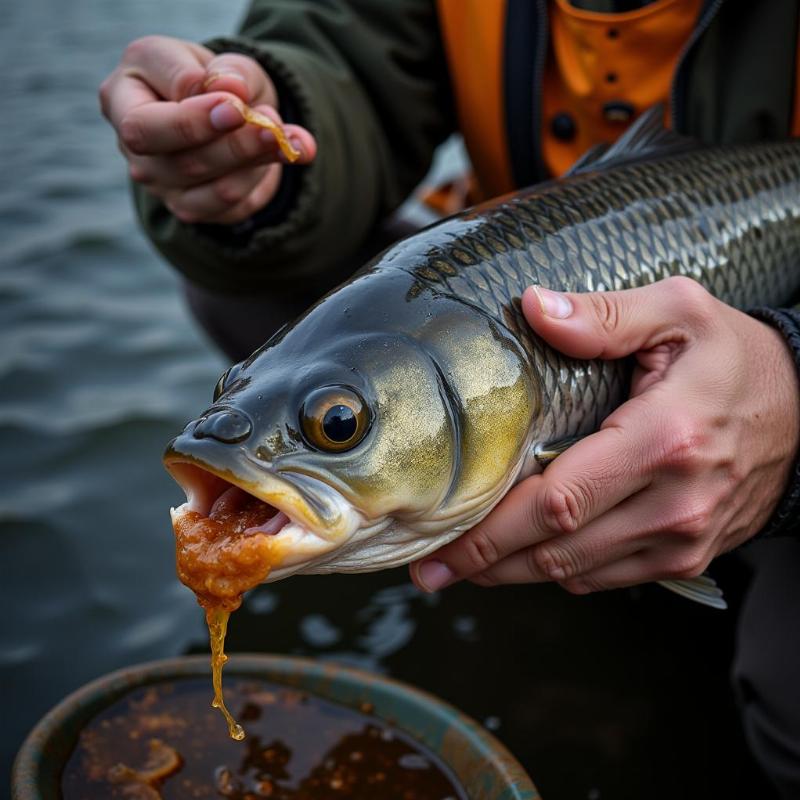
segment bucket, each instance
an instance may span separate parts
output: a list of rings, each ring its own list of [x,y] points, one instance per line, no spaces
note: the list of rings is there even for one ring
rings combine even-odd
[[[450,705],[432,695],[392,679],[348,667],[293,657],[257,654],[232,656],[225,668],[225,676],[263,680],[306,692],[319,698],[356,710],[367,704],[372,708],[371,714],[423,744],[448,766],[471,800],[534,800],[540,797],[528,774],[504,746],[479,724]],[[61,775],[82,730],[96,715],[133,690],[148,685],[190,678],[208,678],[210,687],[210,669],[208,656],[188,656],[125,668],[93,681],[67,697],[41,720],[30,733],[18,753],[12,773],[12,800],[52,800],[61,796]]]

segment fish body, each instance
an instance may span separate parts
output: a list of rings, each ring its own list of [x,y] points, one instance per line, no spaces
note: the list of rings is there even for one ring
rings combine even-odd
[[[627,361],[577,361],[554,351],[532,332],[521,313],[519,297],[530,284],[572,292],[630,289],[676,275],[692,277],[722,301],[740,309],[788,302],[800,289],[800,143],[790,142],[685,150],[658,157],[586,166],[581,173],[477,206],[397,243],[221,378],[213,405],[168,446],[165,464],[187,493],[187,507],[207,514],[215,499],[232,483],[286,514],[275,536],[277,557],[269,581],[295,573],[360,572],[396,566],[429,554],[481,520],[517,481],[543,468],[536,456],[555,442],[589,435],[627,397],[631,367]]]

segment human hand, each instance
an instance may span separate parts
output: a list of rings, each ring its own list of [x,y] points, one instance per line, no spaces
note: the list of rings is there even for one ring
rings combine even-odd
[[[465,578],[484,586],[508,583],[555,581],[576,595],[659,580],[684,579],[700,575],[714,557],[750,539],[764,526],[784,490],[798,446],[800,423],[800,392],[794,364],[782,337],[772,328],[716,300],[690,278],[672,278],[646,287],[620,292],[567,295],[529,288],[522,297],[523,312],[532,328],[556,349],[576,358],[617,358],[636,354],[631,397],[605,420],[600,430],[567,449],[544,472],[521,481],[481,523],[428,558],[411,565],[412,578],[420,589],[432,591]]]
[[[247,124],[235,103],[237,98],[282,125],[277,109],[277,96],[273,82],[256,60],[233,52],[217,55],[199,44],[163,36],[149,36],[133,41],[127,48],[120,63],[100,87],[101,109],[118,134],[120,148],[129,164],[131,178],[159,198],[181,221],[226,224],[241,222],[262,208],[274,197],[281,179],[282,157],[273,133]],[[298,163],[309,163],[316,155],[316,143],[311,133],[298,125],[285,125],[283,131],[301,155]]]

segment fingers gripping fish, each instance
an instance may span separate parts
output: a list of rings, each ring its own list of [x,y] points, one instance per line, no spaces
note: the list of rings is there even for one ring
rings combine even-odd
[[[690,276],[727,304],[740,308],[787,302],[800,288],[800,274],[788,265],[800,263],[800,144],[792,142],[701,149],[660,130],[657,111],[644,116],[612,149],[586,157],[572,175],[471,209],[399,242],[221,378],[211,406],[167,447],[165,465],[186,491],[188,502],[174,512],[176,521],[212,517],[219,511],[257,502],[267,511],[240,532],[264,539],[260,579],[277,580],[295,573],[362,572],[397,566],[429,554],[481,520],[517,481],[542,469],[571,442],[597,430],[605,417],[626,399],[631,367],[625,362],[574,361],[556,352],[533,334],[520,312],[519,295],[531,283],[569,292],[628,289],[676,275]],[[693,580],[663,582],[668,588],[709,605],[725,606],[710,577]]]

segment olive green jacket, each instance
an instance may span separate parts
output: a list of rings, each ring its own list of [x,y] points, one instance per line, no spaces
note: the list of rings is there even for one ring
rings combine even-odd
[[[294,287],[324,291],[356,268],[355,255],[379,223],[402,202],[427,171],[435,148],[457,128],[434,0],[254,0],[237,36],[207,43],[215,52],[238,51],[256,58],[275,81],[284,120],[306,126],[318,139],[318,156],[309,167],[287,167],[277,211],[269,208],[249,223],[235,228],[181,223],[139,185],[133,189],[138,215],[149,237],[168,260],[191,281],[217,292],[287,291]],[[679,129],[710,143],[787,137],[791,122],[797,39],[797,0],[770,0],[769,4],[742,0],[707,0],[673,86],[673,116]],[[581,6],[605,9],[604,0],[581,0]],[[542,0],[536,4],[543,19],[547,4]]]

